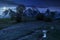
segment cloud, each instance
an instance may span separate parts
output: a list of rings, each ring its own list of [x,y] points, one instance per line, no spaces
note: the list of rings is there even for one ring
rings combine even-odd
[[[59,3],[60,5],[60,1],[58,0],[0,0],[0,3],[4,3],[8,4],[15,5],[23,4],[27,6],[31,6],[34,5],[38,7],[60,7]]]

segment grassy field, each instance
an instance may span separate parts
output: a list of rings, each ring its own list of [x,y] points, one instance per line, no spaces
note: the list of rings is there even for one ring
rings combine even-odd
[[[49,29],[52,25],[53,27],[54,25],[55,29],[54,31],[50,30],[47,34],[48,36],[47,40],[60,40],[60,22],[49,22],[51,23],[47,22],[34,21],[34,23],[38,22],[39,25],[40,23],[43,24],[44,23],[43,27],[44,26],[46,26],[49,31]],[[12,19],[5,18],[4,19],[0,19],[0,30],[4,28],[6,28],[12,25],[16,24],[15,21],[10,20]],[[37,37],[39,35],[38,33]],[[39,29],[41,30],[40,27]],[[24,21],[24,23],[25,23],[25,22]],[[28,22],[27,21],[27,23],[28,23]],[[41,26],[41,25],[40,24],[40,26]],[[43,29],[43,28],[42,27],[42,29]]]
[[[0,30],[9,26],[15,24],[15,22],[8,18],[1,18],[0,21]]]
[[[0,18],[0,29],[2,29],[14,24],[16,24],[16,21],[14,21],[9,18]],[[47,22],[41,22],[42,24],[45,23],[44,27],[46,25],[50,27],[51,26],[55,26],[57,30],[58,28],[59,30],[60,24],[60,22],[49,22],[51,23]],[[24,23],[27,22],[39,22],[37,21],[23,21]]]

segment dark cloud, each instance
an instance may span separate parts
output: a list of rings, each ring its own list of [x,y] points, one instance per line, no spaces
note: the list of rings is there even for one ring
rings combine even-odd
[[[32,6],[32,5],[40,7],[60,7],[60,0],[0,0],[0,2],[10,4],[14,5],[25,4],[27,6]]]

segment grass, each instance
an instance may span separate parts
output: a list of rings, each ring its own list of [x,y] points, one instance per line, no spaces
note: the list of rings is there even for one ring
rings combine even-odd
[[[12,19],[7,18],[3,18],[1,19],[0,20],[0,30],[4,28],[6,28],[11,25],[16,24],[15,21],[10,20]],[[52,32],[49,32],[48,34],[49,38],[46,40],[60,40],[60,30],[56,30]],[[60,27],[60,23],[54,22],[53,23],[44,22],[42,22],[46,24],[42,26],[46,26],[48,28],[45,28],[49,30],[50,27],[53,26],[57,29]],[[36,37],[40,35],[39,34],[37,35],[36,36]],[[27,36],[29,34],[28,32]],[[36,22],[37,22],[37,21],[33,21]],[[38,21],[38,22],[39,22],[40,21]],[[40,28],[39,27],[39,29],[40,29]]]
[[[10,18],[0,18],[0,30],[9,26],[14,24],[14,20],[13,22]]]

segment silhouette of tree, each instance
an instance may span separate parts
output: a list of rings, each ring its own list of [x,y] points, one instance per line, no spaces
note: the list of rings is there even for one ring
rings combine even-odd
[[[41,12],[36,8],[38,7],[33,6],[32,9],[33,10],[33,14],[32,15],[36,16],[36,19],[39,20],[44,20],[44,14],[43,13],[39,13]]]
[[[16,9],[17,12],[20,13],[22,12],[23,14],[23,11],[27,8],[22,4],[21,4],[17,6]]]
[[[48,15],[50,15],[50,10],[48,8],[45,13]]]
[[[25,6],[21,4],[22,5],[17,6],[16,11],[17,11],[17,15],[16,20],[18,22],[22,21],[23,13],[23,11],[27,8]]]
[[[55,16],[55,12],[51,12],[51,17],[54,18]]]
[[[46,22],[51,22],[52,20],[51,13],[49,9],[46,9],[48,10],[44,13],[48,14],[44,17],[44,19]]]
[[[42,20],[43,22],[44,18],[44,14],[43,13],[39,13],[36,17],[37,20]]]
[[[48,17],[54,18],[55,14],[55,12],[50,12],[50,10],[48,8],[47,11],[44,13],[46,13]]]
[[[26,9],[24,5],[20,4],[22,5],[18,5],[16,8],[16,13],[10,9],[4,11],[4,15],[7,15],[9,12],[9,16],[10,14],[12,21],[14,19],[18,22],[22,21],[23,13],[24,10]]]

